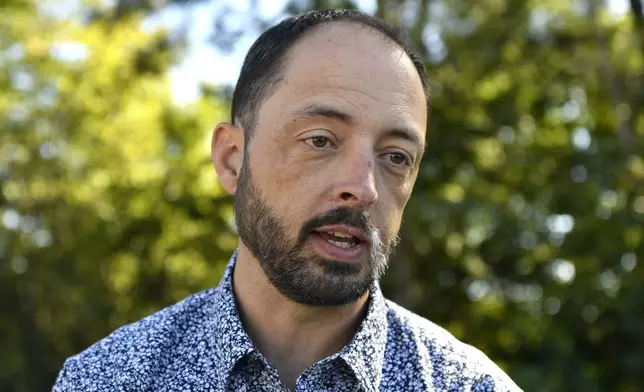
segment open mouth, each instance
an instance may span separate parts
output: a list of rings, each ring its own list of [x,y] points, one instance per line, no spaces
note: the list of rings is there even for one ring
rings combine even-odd
[[[316,229],[312,232],[310,237],[317,250],[326,258],[351,262],[356,262],[364,258],[367,249],[368,243],[364,234],[361,230],[353,227],[342,225],[336,226],[329,226]]]
[[[315,231],[314,234],[318,235],[329,243],[336,246],[341,248],[348,249],[358,245],[361,241],[358,237],[345,233],[337,231],[333,232],[323,231]]]

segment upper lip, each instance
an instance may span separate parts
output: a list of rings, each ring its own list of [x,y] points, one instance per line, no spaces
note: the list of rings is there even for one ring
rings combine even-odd
[[[357,228],[345,225],[332,225],[320,227],[315,229],[315,231],[324,232],[339,232],[351,235],[363,242],[367,242],[366,236],[363,231]]]

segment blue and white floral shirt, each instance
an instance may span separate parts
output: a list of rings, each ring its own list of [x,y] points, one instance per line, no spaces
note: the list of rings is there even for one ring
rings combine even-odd
[[[236,258],[236,252],[231,259],[219,286],[194,295],[135,323],[120,328],[107,337],[66,361],[53,388],[53,392],[115,392],[188,391],[199,392],[288,391],[275,370],[256,348],[242,326],[232,291],[232,276]],[[367,314],[352,341],[337,353],[311,366],[297,379],[296,392],[323,391],[459,391],[494,392],[521,391],[499,368],[480,351],[459,341],[445,330],[385,299],[377,283],[372,286]]]

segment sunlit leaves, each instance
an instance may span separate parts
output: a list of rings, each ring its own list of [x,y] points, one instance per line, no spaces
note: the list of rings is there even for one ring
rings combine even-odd
[[[50,387],[65,357],[79,351],[116,328],[215,284],[237,241],[229,226],[231,201],[218,183],[209,158],[208,131],[225,115],[226,103],[214,98],[206,98],[190,107],[174,107],[167,77],[173,50],[166,43],[165,32],[143,32],[139,18],[132,15],[117,22],[99,18],[87,25],[75,18],[55,19],[26,8],[1,15],[0,58],[3,64],[0,80],[0,120],[3,130],[0,137],[0,300],[12,320],[0,319],[5,355],[0,362],[0,390],[45,390]],[[25,344],[33,344],[34,350],[21,352]],[[24,365],[38,361],[39,367]]]
[[[600,7],[594,24],[586,1],[488,0],[474,4],[453,0],[389,3],[392,18],[414,26],[412,41],[423,44],[432,84],[433,108],[427,136],[428,146],[415,189],[404,216],[403,241],[382,284],[386,294],[450,330],[458,337],[482,349],[506,369],[525,390],[641,390],[642,352],[634,342],[642,342],[644,215],[644,171],[643,56],[630,21],[616,19]],[[0,15],[0,300],[9,315],[0,319],[0,334],[6,337],[0,371],[30,383],[6,384],[0,376],[0,390],[47,390],[64,357],[77,352],[114,329],[199,290],[214,285],[237,241],[232,228],[232,203],[216,179],[209,158],[209,129],[226,114],[227,103],[211,96],[185,108],[173,107],[166,75],[179,48],[171,46],[165,33],[142,30],[136,11],[117,19],[110,11],[84,19],[45,17],[58,9],[53,2],[39,6],[47,11],[38,15],[30,2],[21,2]],[[296,9],[336,5],[325,1],[298,2]],[[427,20],[414,20],[424,13],[395,13],[428,6]],[[100,11],[103,2],[91,3]]]
[[[465,339],[486,346],[511,362],[522,361],[522,353],[540,353],[546,361],[602,363],[576,354],[566,341],[587,335],[586,347],[599,350],[609,344],[606,337],[626,324],[607,326],[609,312],[626,312],[642,305],[619,264],[620,255],[642,253],[644,199],[641,181],[644,168],[638,152],[644,148],[639,136],[626,143],[619,136],[624,119],[630,122],[633,134],[642,135],[641,102],[641,54],[628,23],[615,20],[600,8],[597,28],[589,17],[586,2],[485,2],[469,8],[458,2],[442,1],[441,21],[436,20],[435,36],[446,44],[448,56],[441,62],[430,61],[430,74],[438,87],[428,135],[429,150],[425,165],[442,170],[420,171],[417,188],[425,191],[409,208],[419,213],[407,214],[404,241],[411,249],[399,257],[418,261],[404,264],[412,266],[414,281],[425,282],[425,295],[432,299],[431,304],[413,303],[416,309],[442,321],[446,327]],[[613,388],[605,374],[622,374],[620,368],[612,367],[604,373],[579,376],[594,381],[566,381],[554,377],[543,389],[584,389],[600,380],[605,387]],[[549,379],[540,362],[516,370],[520,381],[529,391],[533,381]],[[457,309],[436,304],[463,296],[474,304]],[[482,317],[496,327],[500,334],[495,338],[477,328]],[[485,226],[470,213],[482,209],[489,213]],[[426,224],[422,211],[433,206],[444,213],[432,213]],[[494,325],[489,303],[503,317]],[[518,350],[510,336],[521,334],[522,349]],[[635,268],[631,256],[625,256],[626,269]],[[465,35],[458,27],[469,24],[471,31]],[[624,385],[632,383],[636,374],[630,372]],[[609,43],[604,49],[601,39]]]

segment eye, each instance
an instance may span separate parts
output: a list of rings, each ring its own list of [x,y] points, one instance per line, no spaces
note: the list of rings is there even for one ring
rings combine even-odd
[[[409,160],[406,156],[405,154],[396,152],[392,152],[394,153],[390,153],[386,154],[388,159],[394,164],[397,165],[409,165],[411,164]]]
[[[324,136],[314,136],[306,139],[306,143],[313,147],[317,148],[321,148],[330,147],[331,142],[330,139]]]

